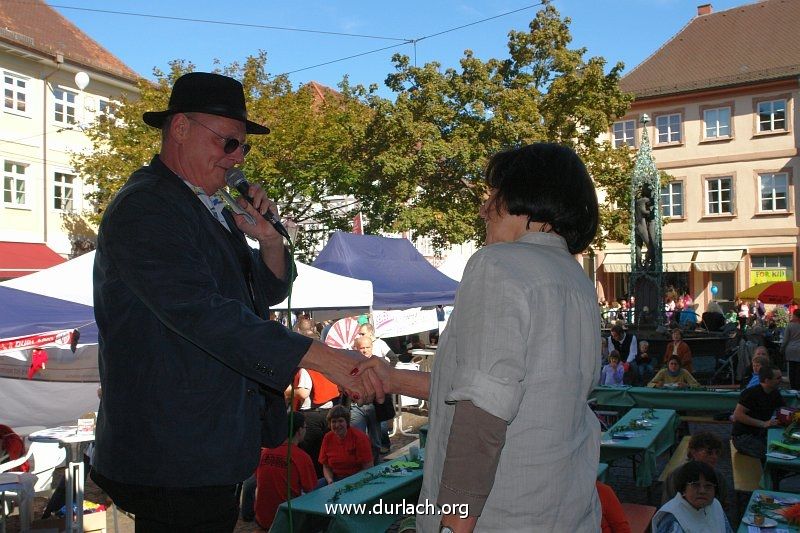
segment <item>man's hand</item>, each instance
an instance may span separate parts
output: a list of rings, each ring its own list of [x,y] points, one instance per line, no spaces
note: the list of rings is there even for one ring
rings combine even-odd
[[[321,372],[343,390],[354,400],[359,404],[371,403],[375,399],[382,403],[387,390],[377,376],[359,373],[359,364],[368,359],[356,351],[335,349],[315,340],[301,362],[300,366]]]
[[[234,214],[234,219],[238,228],[244,233],[250,237],[258,241],[262,246],[267,245],[277,245],[282,246],[283,238],[263,216],[268,210],[277,216],[278,214],[277,205],[267,197],[265,192],[258,184],[251,184],[248,193],[253,200],[252,206],[244,197],[237,198],[237,203],[252,216],[256,223],[255,225],[250,224],[243,215]]]

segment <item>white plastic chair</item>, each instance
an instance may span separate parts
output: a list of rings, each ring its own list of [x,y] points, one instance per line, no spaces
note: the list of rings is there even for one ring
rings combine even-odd
[[[55,443],[31,442],[29,448],[32,453],[32,464],[30,472],[38,477],[35,489],[37,496],[50,496],[54,490],[53,485],[53,476],[56,468],[65,464],[66,458],[66,450]]]
[[[33,503],[35,492],[34,487],[38,478],[34,474],[23,472],[17,472],[13,470],[30,459],[33,451],[29,449],[23,457],[0,464],[0,533],[5,533],[6,518],[10,510],[9,500],[16,500],[19,506],[20,528],[22,532],[29,531],[33,513]]]
[[[9,513],[10,503],[16,501],[19,506],[21,527],[22,531],[27,531],[32,517],[33,501],[35,496],[49,497],[53,492],[53,476],[56,468],[62,465],[66,459],[66,450],[62,448],[56,443],[30,442],[25,456],[16,460],[0,464],[0,533],[5,533],[5,527],[6,517]],[[11,471],[17,467],[29,459],[31,466],[29,473]]]

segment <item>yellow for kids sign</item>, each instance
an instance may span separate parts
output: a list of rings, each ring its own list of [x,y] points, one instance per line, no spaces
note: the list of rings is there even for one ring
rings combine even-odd
[[[752,269],[750,272],[750,286],[753,286],[757,284],[776,281],[786,281],[787,279],[786,269],[780,268],[773,268],[771,269]]]

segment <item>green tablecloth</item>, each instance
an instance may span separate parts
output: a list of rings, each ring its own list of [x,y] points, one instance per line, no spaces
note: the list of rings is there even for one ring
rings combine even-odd
[[[609,463],[621,458],[630,458],[635,461],[637,456],[641,456],[641,461],[636,467],[636,485],[642,487],[650,487],[653,481],[656,468],[656,458],[674,445],[676,431],[680,422],[679,418],[674,410],[666,409],[655,409],[655,419],[651,419],[652,426],[648,430],[643,429],[635,430],[635,436],[626,440],[610,441],[611,435],[622,428],[627,428],[630,422],[641,418],[646,409],[633,408],[607,431],[601,442],[601,461]]]
[[[733,411],[739,399],[740,391],[714,390],[662,389],[643,387],[620,387],[598,386],[593,389],[591,397],[596,399],[598,405],[613,407],[634,407],[672,409],[682,411]],[[795,407],[799,405],[798,396],[787,391],[782,391],[782,395],[787,405]]]
[[[800,495],[788,493],[772,491],[756,490],[752,494],[745,511],[744,517],[748,517],[752,515],[751,509],[753,505],[762,494],[766,495],[770,495],[776,498],[776,502],[782,503],[785,502],[787,506],[794,502],[800,502]],[[768,513],[764,516],[774,519],[778,522],[777,528],[795,532],[800,531],[800,528],[788,524],[780,515],[773,513]],[[737,529],[737,533],[748,533],[748,525],[742,521]],[[775,531],[775,529],[762,529],[762,531]]]
[[[775,475],[779,471],[800,472],[800,459],[787,460],[771,457],[767,455],[760,484],[762,488],[769,490],[773,490],[777,489]],[[783,428],[770,428],[768,432],[767,440],[768,448],[771,441],[783,441]]]
[[[387,509],[391,504],[402,503],[416,506],[418,494],[421,488],[423,469],[419,468],[400,476],[382,476],[360,487],[340,495],[336,502],[330,501],[338,489],[361,480],[370,474],[379,473],[387,467],[408,460],[405,456],[394,461],[381,464],[329,485],[313,491],[292,500],[293,531],[304,531],[310,528],[325,528],[324,522],[328,522],[325,532],[332,533],[359,531],[385,531],[398,517],[408,514],[413,514],[413,509]],[[278,509],[270,531],[277,533],[289,532],[289,514],[285,501]],[[338,504],[366,504],[362,511],[351,510],[348,514],[340,507],[335,510],[325,508]],[[384,504],[379,514],[374,513],[372,507],[377,504],[379,499]]]

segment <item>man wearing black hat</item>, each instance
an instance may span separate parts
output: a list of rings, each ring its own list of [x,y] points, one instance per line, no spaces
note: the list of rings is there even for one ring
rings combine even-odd
[[[274,446],[286,439],[286,413],[282,394],[298,365],[320,371],[365,402],[376,393],[371,384],[349,376],[360,354],[333,349],[266,319],[270,305],[286,298],[291,260],[281,237],[261,215],[275,207],[258,185],[249,187],[252,206],[240,198],[239,204],[256,223],[229,212],[215,194],[225,186],[225,171],[241,163],[249,150],[245,134],[267,134],[269,129],[247,119],[243,88],[238,81],[212,73],[189,73],[176,80],[167,111],[144,113],[144,122],[162,130],[162,152],[134,173],[109,205],[100,225],[94,270],[95,313],[100,333],[99,363],[102,391],[92,477],[120,507],[136,515],[136,531],[232,531],[238,518],[238,485],[255,471],[261,445]],[[259,242],[257,252],[247,245],[244,234]]]

